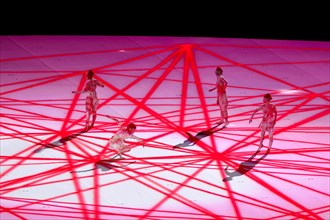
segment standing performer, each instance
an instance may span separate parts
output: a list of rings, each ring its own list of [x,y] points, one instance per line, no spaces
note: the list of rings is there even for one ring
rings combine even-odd
[[[87,78],[88,78],[83,90],[81,91],[72,91],[72,93],[87,93],[86,100],[86,119],[85,130],[83,131],[87,131],[93,127],[97,116],[96,114],[98,103],[98,99],[96,91],[97,86],[104,87],[104,85],[100,82],[95,79],[93,79],[94,72],[90,69],[87,74]],[[91,115],[93,115],[92,120],[90,124],[90,119]]]
[[[110,118],[115,121],[120,125],[121,125],[120,129],[117,132],[109,141],[110,148],[114,149],[118,154],[114,158],[119,155],[120,159],[124,159],[122,155],[122,154],[130,151],[131,149],[129,145],[125,144],[125,140],[128,139],[132,139],[136,140],[141,143],[144,148],[144,141],[140,138],[132,134],[134,133],[136,129],[136,125],[134,123],[130,123],[126,126],[122,126],[124,125],[117,120],[117,119],[112,117],[108,115],[105,115],[109,118]]]
[[[259,110],[263,110],[263,117],[259,127],[261,129],[260,144],[258,151],[259,150],[263,147],[263,143],[265,134],[265,132],[268,132],[269,136],[269,144],[268,148],[271,149],[273,141],[273,132],[277,117],[277,111],[276,107],[272,104],[270,104],[270,102],[272,98],[270,94],[265,94],[263,100],[263,104],[260,106],[253,112],[249,121],[249,123],[251,123],[254,116]]]
[[[214,88],[209,89],[209,93],[210,92],[216,89],[217,89],[217,104],[218,104],[220,108],[221,118],[219,122],[219,124],[225,123],[225,126],[229,124],[228,119],[228,110],[227,112],[228,103],[226,91],[227,85],[228,84],[226,80],[223,77],[223,71],[221,67],[217,67],[215,73],[217,78],[216,85]]]

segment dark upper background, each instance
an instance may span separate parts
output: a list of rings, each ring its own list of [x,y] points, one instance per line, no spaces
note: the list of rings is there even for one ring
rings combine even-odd
[[[19,11],[15,13],[1,14],[2,21],[1,35],[122,35],[145,36],[164,36],[207,37],[246,38],[269,39],[309,40],[316,41],[329,41],[329,15],[325,1],[321,4],[316,2],[291,5],[279,2],[267,2],[260,5],[251,6],[251,2],[245,3],[235,2],[229,6],[215,0],[213,5],[197,2],[193,5],[193,1],[186,5],[182,4],[172,6],[170,2],[151,2],[144,6],[139,2],[123,2],[123,6],[113,5],[109,2],[103,4],[93,5],[87,2],[85,8],[81,9],[81,5],[72,5],[55,2],[46,6],[39,3],[33,8],[30,1],[27,6],[32,10]],[[26,9],[21,4],[20,9]]]

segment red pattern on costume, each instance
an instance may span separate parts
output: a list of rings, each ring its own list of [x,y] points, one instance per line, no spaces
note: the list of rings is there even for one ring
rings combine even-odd
[[[228,101],[226,93],[226,88],[228,83],[227,82],[223,77],[218,77],[217,82],[216,84],[218,97],[217,96],[218,102],[218,104],[221,106],[226,106],[228,105]]]
[[[133,135],[128,133],[126,127],[123,127],[111,138],[110,143],[110,147],[119,153],[123,153],[128,152],[132,149],[129,146],[124,143],[125,139],[134,139],[138,141],[141,141],[141,139]]]
[[[91,80],[88,80],[84,87],[83,92],[87,92],[88,93],[86,99],[86,111],[91,114],[96,113],[97,105],[98,107],[98,100],[96,90],[97,86],[102,86],[102,84],[98,81],[94,79],[89,79]]]
[[[274,105],[270,104],[266,105],[264,104],[259,108],[263,110],[263,117],[261,122],[259,126],[260,129],[263,130],[268,131],[268,132],[272,130],[276,122],[276,108]]]

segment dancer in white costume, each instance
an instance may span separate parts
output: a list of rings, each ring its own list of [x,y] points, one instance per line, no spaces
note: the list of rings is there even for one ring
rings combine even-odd
[[[122,155],[122,154],[130,151],[131,149],[131,147],[129,145],[125,144],[125,140],[128,139],[132,139],[136,140],[141,143],[144,148],[144,141],[140,138],[132,134],[134,133],[136,129],[136,125],[133,123],[129,123],[126,127],[115,118],[108,115],[105,115],[109,118],[110,118],[115,121],[120,125],[121,125],[120,129],[118,130],[114,136],[113,135],[109,141],[110,148],[111,148],[117,152],[120,159],[124,159]]]

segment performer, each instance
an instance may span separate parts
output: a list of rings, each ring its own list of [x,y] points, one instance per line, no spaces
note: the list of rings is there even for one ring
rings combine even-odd
[[[144,148],[144,141],[140,138],[132,134],[134,133],[136,129],[136,125],[133,123],[129,123],[126,127],[115,118],[108,115],[105,116],[115,121],[121,126],[119,130],[117,132],[109,141],[110,148],[114,149],[117,153],[117,154],[114,158],[119,155],[120,159],[124,159],[123,155],[122,154],[130,151],[131,149],[129,145],[125,144],[125,140],[128,139],[132,139],[136,140],[141,143]]]
[[[217,104],[218,104],[220,108],[220,112],[221,118],[219,122],[219,124],[225,123],[225,126],[229,124],[228,119],[228,110],[227,112],[228,103],[226,91],[227,85],[228,84],[226,80],[224,79],[223,75],[223,71],[221,67],[217,67],[215,71],[216,77],[217,77],[216,86],[210,89],[209,88],[209,92],[213,91],[213,90],[217,89]]]
[[[86,100],[86,119],[85,130],[83,131],[87,131],[89,130],[93,127],[96,120],[97,115],[96,114],[98,103],[98,99],[96,91],[97,86],[104,87],[104,85],[100,82],[95,79],[93,79],[94,73],[92,70],[89,70],[87,74],[87,78],[88,78],[83,90],[81,91],[72,91],[72,93],[79,93],[77,94],[83,93],[87,93]],[[90,118],[92,114],[92,120],[90,124]]]
[[[260,106],[253,112],[249,121],[249,123],[251,123],[254,116],[257,112],[261,110],[263,111],[263,115],[262,120],[259,126],[261,130],[260,143],[259,150],[263,147],[263,143],[265,134],[265,132],[268,132],[269,136],[269,144],[268,148],[271,149],[273,141],[273,132],[277,117],[277,111],[276,107],[272,104],[269,102],[273,99],[272,98],[270,94],[265,94],[263,100],[263,104]]]

